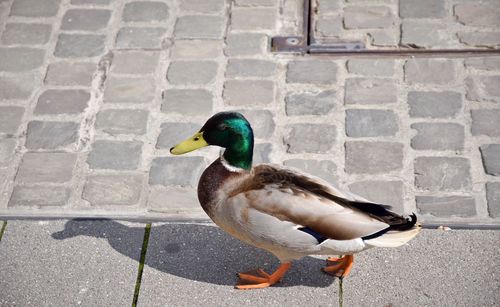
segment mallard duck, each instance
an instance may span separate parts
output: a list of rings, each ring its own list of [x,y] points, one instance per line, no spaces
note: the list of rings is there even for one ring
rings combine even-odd
[[[406,218],[390,211],[388,206],[373,203],[361,197],[335,187],[320,179],[297,170],[270,164],[252,165],[254,138],[252,128],[243,115],[235,112],[221,112],[212,116],[195,135],[171,148],[170,152],[177,156],[210,145],[220,146],[225,149],[218,158],[203,172],[198,185],[198,196],[201,206],[214,223],[234,237],[253,246],[264,249],[275,255],[280,261],[280,265],[274,273],[270,274],[259,268],[251,272],[239,273],[238,289],[249,289],[264,288],[279,282],[291,266],[291,262],[308,255],[345,255],[339,258],[328,258],[326,267],[322,269],[327,273],[342,278],[348,275],[353,265],[354,254],[372,247],[396,247],[406,243],[418,234],[420,226],[416,224],[416,218],[414,214]]]

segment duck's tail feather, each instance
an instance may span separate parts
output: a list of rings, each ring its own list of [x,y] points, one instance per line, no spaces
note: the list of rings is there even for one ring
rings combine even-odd
[[[412,239],[419,233],[421,229],[421,225],[415,225],[410,229],[402,231],[400,230],[390,230],[380,236],[376,237],[372,239],[364,240],[364,242],[368,245],[376,247],[398,247],[405,244]]]

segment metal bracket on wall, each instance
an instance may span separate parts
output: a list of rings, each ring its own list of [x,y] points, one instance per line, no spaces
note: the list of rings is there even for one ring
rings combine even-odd
[[[324,54],[347,55],[351,56],[356,55],[364,56],[371,55],[402,56],[449,56],[456,56],[458,57],[484,55],[500,55],[500,49],[430,49],[401,48],[385,49],[367,49],[363,41],[333,41],[325,39],[320,40],[315,37],[314,20],[316,9],[313,5],[314,0],[304,0],[303,5],[303,19],[302,36],[276,36],[271,39],[271,51],[277,53]]]

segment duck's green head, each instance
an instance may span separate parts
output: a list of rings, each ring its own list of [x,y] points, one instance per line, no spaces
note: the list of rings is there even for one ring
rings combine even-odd
[[[223,157],[231,166],[248,170],[251,168],[254,142],[254,138],[252,129],[248,121],[240,113],[234,112],[220,112],[211,117],[195,135],[178,144],[170,149],[170,152],[175,155],[183,154],[210,145],[214,145],[226,148]]]

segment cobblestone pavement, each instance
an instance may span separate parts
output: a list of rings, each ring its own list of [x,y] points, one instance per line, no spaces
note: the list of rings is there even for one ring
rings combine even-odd
[[[427,222],[443,221],[499,223],[500,216],[500,57],[438,58],[359,58],[273,54],[268,50],[271,36],[299,33],[301,21],[301,0],[182,0],[148,1],[116,0],[0,0],[0,214],[4,216],[112,216],[205,218],[198,204],[194,188],[201,172],[218,154],[218,149],[207,149],[180,157],[172,157],[167,151],[173,144],[195,132],[210,115],[220,110],[240,110],[249,118],[256,132],[255,162],[272,162],[300,168],[375,201],[392,205],[400,212],[417,212]],[[436,48],[498,48],[500,44],[500,13],[497,1],[432,0],[320,1],[315,27],[318,36],[364,41],[369,46]]]

